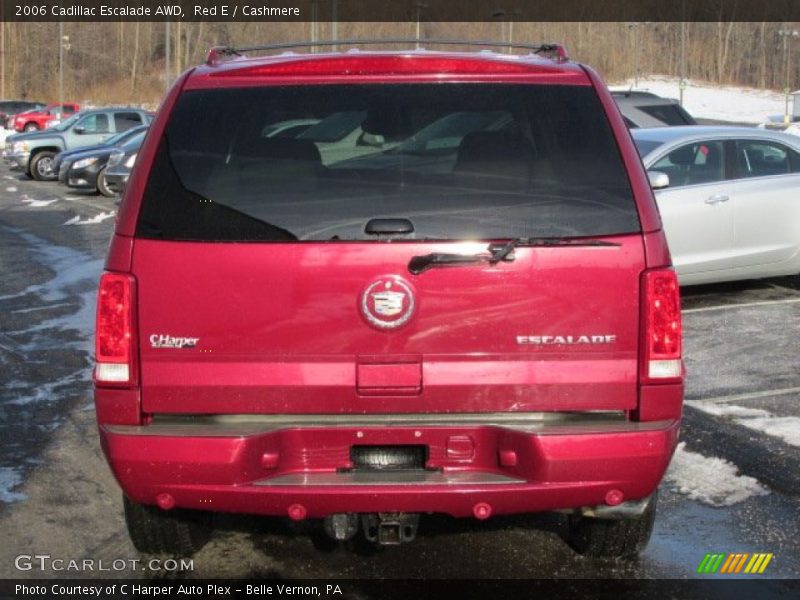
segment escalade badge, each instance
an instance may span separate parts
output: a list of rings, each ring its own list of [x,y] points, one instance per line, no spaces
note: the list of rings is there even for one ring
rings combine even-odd
[[[361,294],[360,303],[361,311],[367,322],[379,329],[393,329],[401,326],[408,322],[413,315],[415,308],[415,299],[413,290],[408,283],[398,276],[384,276],[370,283]]]

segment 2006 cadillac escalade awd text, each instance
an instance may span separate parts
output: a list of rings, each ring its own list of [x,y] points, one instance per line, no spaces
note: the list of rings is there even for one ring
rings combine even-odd
[[[423,512],[484,519],[496,515],[550,511],[566,512],[568,543],[587,555],[631,556],[645,547],[654,523],[656,490],[676,446],[683,398],[679,290],[647,176],[612,96],[592,69],[569,61],[558,45],[529,46],[529,54],[419,50],[281,54],[247,58],[228,49],[212,51],[206,64],[184,73],[172,87],[143,145],[122,202],[99,291],[96,343],[95,398],[103,450],[123,491],[128,530],[139,551],[188,553],[200,548],[210,532],[213,511],[320,519],[325,531],[339,541],[363,533],[368,540],[387,545],[412,540]],[[326,122],[325,151],[305,136],[266,137],[271,124],[295,119]],[[353,125],[362,131],[353,145]]]

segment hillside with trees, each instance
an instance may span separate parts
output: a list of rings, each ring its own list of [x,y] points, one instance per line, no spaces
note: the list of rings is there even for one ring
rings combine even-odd
[[[644,74],[657,73],[713,82],[783,90],[787,76],[790,88],[800,87],[800,38],[780,35],[780,31],[792,30],[797,24],[725,22],[695,23],[638,23],[606,22],[533,23],[496,21],[472,23],[420,23],[421,37],[513,40],[518,42],[559,41],[566,44],[572,57],[595,67],[611,83]],[[221,44],[245,45],[299,40],[392,37],[416,37],[416,22],[390,23],[292,23],[175,22],[170,24],[145,22],[63,23],[63,34],[68,37],[68,48],[64,52],[64,98],[81,102],[157,102],[165,89],[167,34],[169,30],[169,71],[170,77],[203,60],[208,47]],[[2,23],[3,42],[2,97],[49,101],[58,97],[59,23],[6,23]]]

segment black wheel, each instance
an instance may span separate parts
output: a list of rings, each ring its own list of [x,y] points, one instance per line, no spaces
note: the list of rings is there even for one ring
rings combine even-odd
[[[587,517],[579,515],[569,515],[567,542],[577,553],[592,557],[623,558],[634,558],[644,550],[650,538],[654,525],[656,510],[656,494],[654,494],[648,506],[642,514],[634,518],[622,519],[606,519]]]
[[[34,123],[27,123],[24,127],[24,131],[27,132],[35,131],[39,129],[39,127]]]
[[[112,190],[108,187],[106,179],[106,166],[97,174],[97,191],[101,194],[106,197],[115,197],[117,194]]]
[[[210,513],[180,509],[166,511],[154,506],[140,504],[123,497],[125,518],[129,535],[136,549],[145,554],[167,554],[179,556],[190,556],[201,549],[209,539],[212,531]]]
[[[36,154],[31,160],[30,169],[31,174],[36,181],[46,181],[53,180],[57,177],[53,170],[53,165],[55,153],[50,151],[43,151]]]

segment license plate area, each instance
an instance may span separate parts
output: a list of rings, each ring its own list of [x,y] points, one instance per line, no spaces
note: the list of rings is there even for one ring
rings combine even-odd
[[[350,450],[350,458],[352,465],[352,470],[361,471],[378,471],[383,472],[392,471],[425,470],[429,454],[429,448],[425,445],[353,445]]]

